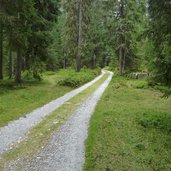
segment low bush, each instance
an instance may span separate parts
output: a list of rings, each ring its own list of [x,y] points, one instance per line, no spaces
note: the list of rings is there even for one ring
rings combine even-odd
[[[163,93],[163,97],[169,98],[167,97],[171,96],[171,87],[163,86],[156,86],[155,89],[159,90]]]
[[[61,86],[66,86],[75,88],[80,86],[90,81],[94,78],[99,75],[101,71],[100,70],[100,69],[91,70],[89,69],[83,69],[79,72],[75,72],[74,70],[70,70],[69,69],[68,74],[66,78],[62,78],[61,80],[56,83]]]
[[[138,84],[137,82],[136,88],[141,89],[148,89],[149,87],[147,83],[148,82],[139,82]]]
[[[166,132],[171,133],[171,117],[170,113],[165,114],[159,113],[150,113],[146,114],[147,113],[143,114],[142,118],[138,121],[139,124],[145,128],[153,128],[162,130]]]
[[[142,89],[158,90],[162,93],[163,93],[163,94],[162,98],[163,97],[169,98],[167,97],[171,96],[171,87],[166,86],[158,84],[158,83],[153,82],[149,82],[145,80],[144,81],[138,82],[137,81],[137,85],[135,82],[135,88]]]

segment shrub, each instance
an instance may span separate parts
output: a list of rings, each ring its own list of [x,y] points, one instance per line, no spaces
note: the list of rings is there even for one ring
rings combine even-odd
[[[90,81],[100,73],[100,69],[99,68],[94,70],[87,69],[83,68],[80,72],[76,72],[73,70],[68,70],[68,73],[66,77],[57,82],[58,85],[62,86],[66,86],[75,88],[80,86]]]
[[[171,127],[170,120],[171,122],[171,117],[170,113],[165,114],[159,113],[149,113],[147,114],[145,113],[142,118],[142,119],[139,120],[138,123],[145,128],[153,128],[162,130],[168,133],[171,133]]]

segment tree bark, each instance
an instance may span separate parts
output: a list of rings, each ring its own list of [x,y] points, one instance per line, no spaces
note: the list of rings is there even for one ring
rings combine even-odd
[[[123,75],[124,69],[125,65],[124,67],[125,63],[125,48],[122,46],[125,44],[123,35],[120,35],[119,42],[119,43],[121,46],[119,49],[119,74],[120,76]],[[120,17],[122,20],[125,16],[124,15],[124,1],[122,0],[120,2]],[[124,32],[122,28],[121,27],[120,32],[124,33],[122,32]]]
[[[9,79],[12,79],[13,75],[13,62],[12,51],[10,47],[9,52]]]
[[[125,60],[126,54],[126,50],[127,49],[123,48],[123,73],[125,69]]]
[[[17,51],[17,57],[16,70],[16,75],[15,79],[17,83],[21,83],[22,82],[21,77],[21,67],[22,63],[21,52],[19,48]]]
[[[78,14],[78,47],[76,59],[76,71],[79,72],[81,68],[81,51],[82,37],[82,0],[79,1]]]
[[[66,69],[67,65],[67,61],[65,52],[63,52],[64,57],[63,62],[63,68]]]
[[[92,61],[92,68],[95,69],[96,67],[96,56],[94,54]]]
[[[120,47],[119,52],[119,74],[120,76],[123,75],[124,68],[125,62],[125,49],[122,47]]]
[[[0,80],[4,79],[3,78],[3,26],[0,20]]]
[[[11,43],[12,33],[10,33],[9,38],[9,79],[12,79],[13,75],[13,58],[12,54]]]

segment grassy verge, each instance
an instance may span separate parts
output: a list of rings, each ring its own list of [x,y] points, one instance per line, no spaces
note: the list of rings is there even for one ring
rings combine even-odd
[[[43,81],[38,82],[33,80],[26,81],[21,85],[17,85],[13,82],[8,80],[2,81],[0,81],[0,127],[4,126],[10,121],[15,120],[36,108],[42,106],[47,103],[54,99],[63,95],[67,92],[73,89],[73,87],[65,86],[61,86],[57,84],[60,80],[67,79],[71,74],[74,75],[74,74],[81,79],[85,80],[85,82],[80,82],[79,86],[86,82],[90,81],[91,80],[95,77],[97,76],[98,72],[93,70],[85,70],[78,73],[71,69],[66,69],[68,70],[63,70],[56,72],[48,72],[44,73]],[[88,79],[83,79],[86,77]]]
[[[96,110],[91,120],[88,138],[86,142],[86,160],[84,168],[85,171],[171,171],[171,99],[165,99],[161,98],[162,94],[158,91],[155,90],[141,89],[136,88],[138,81],[136,80],[131,80],[123,78],[119,78],[114,77],[112,82],[97,106]]]
[[[163,93],[163,96],[161,97],[169,98],[167,97],[171,96],[171,86],[167,86],[160,84],[155,85],[151,86],[148,84],[154,84],[154,82],[151,82],[151,83],[144,80],[140,80],[142,81],[137,81],[136,87],[140,89],[145,89],[158,90]]]
[[[19,147],[15,148],[11,151],[3,155],[0,161],[0,168],[2,169],[10,164],[15,163],[15,161],[19,161],[16,170],[22,170],[25,164],[29,160],[34,156],[36,156],[39,151],[47,144],[50,138],[54,131],[55,131],[59,128],[61,124],[65,122],[67,118],[71,115],[74,110],[76,110],[83,100],[89,96],[96,90],[98,86],[104,82],[104,81],[108,76],[108,74],[105,74],[99,81],[94,84],[89,88],[85,90],[78,95],[73,98],[65,104],[44,119],[41,123],[31,130],[29,134],[27,139],[23,140],[18,146]]]

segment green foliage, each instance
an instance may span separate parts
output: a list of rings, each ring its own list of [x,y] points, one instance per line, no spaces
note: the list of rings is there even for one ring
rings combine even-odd
[[[91,81],[94,77],[99,75],[99,70],[93,70],[83,69],[79,72],[76,72],[72,70],[68,70],[67,73],[68,71],[68,77],[61,80],[57,82],[58,85],[63,86],[73,87],[75,88],[80,86],[87,82]]]
[[[46,65],[42,62],[39,61],[38,63],[38,61],[33,64],[32,65],[30,69],[23,72],[22,75],[25,80],[31,80],[35,79],[40,81],[41,80],[43,79],[43,71],[44,73],[46,69]]]
[[[171,127],[170,120],[171,122],[171,117],[170,113],[159,113],[155,112],[157,113],[144,113],[142,118],[141,119],[137,121],[140,125],[147,129],[153,128],[162,130],[163,131],[167,133],[171,134]]]
[[[147,82],[141,82],[137,84],[136,87],[136,88],[141,89],[148,89],[149,87]]]
[[[161,91],[163,94],[163,96],[161,97],[165,98],[169,98],[171,95],[171,87],[163,86],[155,86],[156,89]]]
[[[33,78],[40,80],[42,79],[42,75],[44,71],[45,73],[45,64],[43,62],[37,61],[31,66],[30,72],[32,72]]]
[[[171,83],[171,45],[170,47],[171,41],[171,4],[169,0],[165,0],[161,1],[157,0],[158,1],[150,0],[149,1],[149,12],[150,16],[149,21],[149,31],[150,39],[152,40],[154,48],[153,53],[154,51],[155,55],[151,55],[151,64],[153,67],[154,78],[159,81],[168,85],[170,85]]]
[[[1,30],[0,43],[2,44],[3,58],[4,74],[9,73],[8,69],[12,71],[11,79],[15,73],[29,71],[35,68],[35,63],[42,62],[46,65],[46,70],[56,70],[72,66],[77,66],[75,60],[79,55],[81,58],[80,67],[85,65],[90,68],[103,67],[108,66],[113,69],[117,67],[123,70],[123,72],[141,71],[150,72],[151,76],[157,81],[170,85],[171,83],[171,45],[171,27],[170,23],[171,13],[171,5],[169,0],[165,0],[161,1],[157,0],[141,1],[127,0],[105,0],[101,1],[97,0],[88,0],[84,1],[76,0],[13,0],[7,1],[0,1],[0,26]],[[80,45],[78,45],[79,29],[79,2],[83,2],[81,10],[82,14],[81,28],[82,32]],[[42,73],[37,73],[42,70],[33,71],[38,79]],[[78,50],[80,53],[78,56]]]
[[[146,89],[155,90],[159,90],[162,94],[163,92],[163,96],[160,97],[167,98],[171,95],[171,88],[169,86],[165,86],[161,84],[159,84],[153,81],[141,80],[143,81],[139,81],[133,85],[135,86],[133,87],[140,89]]]
[[[16,69],[16,80],[21,81],[21,71],[32,70],[34,78],[40,79],[41,71],[40,66],[42,61],[43,62],[47,63],[50,55],[48,49],[51,44],[55,38],[51,34],[52,29],[59,13],[59,9],[58,2],[60,1],[48,0],[49,1],[41,0],[17,0],[13,1],[1,1],[0,8],[0,12],[4,18],[3,27],[4,37],[0,41],[2,42],[4,41],[8,42],[6,48],[5,46],[7,53],[7,55],[11,53],[11,60],[8,65],[12,70]],[[40,65],[38,65],[38,70],[34,65],[40,61]],[[17,53],[17,57],[16,57],[12,54]]]

